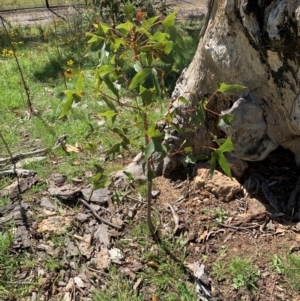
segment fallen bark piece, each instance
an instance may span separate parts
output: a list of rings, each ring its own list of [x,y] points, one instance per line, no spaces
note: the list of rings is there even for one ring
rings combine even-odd
[[[111,192],[109,189],[105,188],[101,189],[97,189],[92,191],[92,188],[84,188],[86,189],[82,189],[81,191],[85,200],[102,205],[107,204],[111,197]]]
[[[29,248],[31,245],[30,235],[29,232],[25,226],[19,226],[16,231],[14,236],[13,247],[15,249],[20,249]]]
[[[3,224],[8,222],[12,220],[18,225],[25,225],[26,227],[28,221],[28,217],[26,212],[28,209],[29,205],[28,203],[24,203],[20,205],[17,204],[9,205],[0,208],[0,224]]]
[[[80,195],[81,189],[81,187],[75,186],[71,184],[66,184],[64,185],[59,187],[55,186],[50,187],[48,190],[48,191],[51,196],[59,198],[65,200],[71,200]]]
[[[36,171],[24,169],[11,169],[7,170],[4,170],[0,172],[0,177],[3,176],[13,176],[15,175],[21,177],[31,177],[36,175]]]
[[[0,196],[5,197],[3,196],[7,196],[11,199],[14,199],[18,197],[21,194],[30,188],[39,181],[39,178],[37,177],[26,177],[28,178],[23,178],[15,180],[13,183],[0,190]]]
[[[44,197],[41,199],[40,206],[51,210],[56,211],[56,207],[54,206],[52,202],[51,203],[47,197]]]
[[[98,227],[97,231],[94,234],[94,240],[100,244],[102,243],[104,246],[108,247],[110,244],[110,238],[109,234],[107,230],[107,228],[104,224],[100,224]]]
[[[53,233],[59,235],[66,233],[69,228],[70,228],[71,224],[71,220],[69,217],[65,216],[64,217],[60,216],[51,216],[44,220],[40,223],[38,225],[38,230],[36,230],[40,233]]]
[[[194,184],[199,188],[205,189],[215,195],[216,198],[220,198],[223,202],[224,201],[228,202],[233,199],[235,195],[241,191],[241,185],[237,180],[233,178],[231,179],[220,172],[216,170],[212,178],[210,176],[210,170],[205,168],[198,169],[197,175],[194,180]]]

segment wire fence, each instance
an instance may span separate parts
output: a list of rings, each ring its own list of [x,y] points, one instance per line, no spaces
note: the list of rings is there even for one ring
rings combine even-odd
[[[47,8],[47,6],[54,8],[58,6],[74,6],[87,4],[85,0],[32,0],[31,1],[25,0],[1,0],[0,3],[0,11],[20,10],[21,9],[43,8]]]

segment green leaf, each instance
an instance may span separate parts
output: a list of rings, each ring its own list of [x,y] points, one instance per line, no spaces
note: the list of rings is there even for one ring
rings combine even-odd
[[[155,23],[159,18],[159,16],[154,16],[156,17],[153,17],[147,20],[144,20],[142,26],[144,29],[148,29],[148,27]]]
[[[133,4],[128,4],[124,6],[124,12],[127,19],[128,20],[132,21],[133,20],[133,16],[134,14],[135,8]]]
[[[149,137],[154,138],[161,138],[162,140],[163,136],[156,128],[156,125],[154,121],[151,121],[150,126],[146,132]]]
[[[145,159],[146,161],[151,157],[155,150],[155,145],[153,139],[151,139],[149,143],[147,145],[144,152],[145,155]]]
[[[229,164],[226,158],[223,153],[222,153],[217,150],[218,154],[218,162],[220,166],[227,176],[229,176],[232,180],[232,176]]]
[[[64,92],[66,96],[66,100],[63,106],[62,112],[61,113],[59,117],[59,119],[60,119],[66,116],[69,111],[70,111],[74,101],[73,95],[75,94],[74,91],[68,90],[64,91]]]
[[[108,73],[103,76],[102,75],[102,79],[105,83],[111,92],[119,99],[119,92],[118,90],[112,81],[110,77],[110,73],[109,75]]]
[[[115,112],[118,113],[118,111],[111,100],[107,97],[103,95],[102,94],[102,98],[110,109]]]
[[[150,125],[147,131],[146,132],[148,136],[152,138],[153,137],[156,135],[156,127],[154,121],[151,121]]]
[[[174,12],[166,17],[163,21],[162,23],[165,28],[171,28],[175,26],[175,18],[177,14],[177,11]]]
[[[125,36],[127,36],[130,31],[132,30],[133,26],[132,22],[128,21],[128,22],[117,25],[116,28],[117,29]]]
[[[135,71],[138,72],[142,70],[143,68],[143,67],[140,61],[135,61],[134,65],[133,66]]]
[[[166,54],[172,53],[171,52],[173,49],[174,43],[172,41],[168,41],[165,45],[165,49],[164,50]]]
[[[230,152],[234,150],[234,148],[231,140],[231,136],[228,136],[226,140],[224,142],[217,150],[219,153]]]
[[[221,83],[218,89],[219,92],[224,93],[232,93],[237,92],[246,88],[245,86],[241,85],[228,85],[224,83]]]
[[[99,116],[105,117],[109,119],[111,119],[118,114],[114,111],[112,110],[110,110],[99,114]]]
[[[187,166],[189,164],[195,164],[196,162],[196,157],[191,153],[189,153],[185,156],[184,161],[184,166]]]
[[[155,101],[154,94],[155,96],[155,90],[154,88],[150,89],[146,89],[144,86],[140,85],[140,95],[142,98],[143,102],[144,102],[148,105]]]
[[[225,115],[220,115],[219,123],[220,125],[220,121],[223,120],[226,125],[232,125],[231,121],[232,122],[234,118],[234,115],[228,114],[223,114]]]
[[[163,42],[167,40],[168,36],[168,34],[166,33],[162,33],[164,32],[157,31],[152,37],[152,39],[157,40],[155,41]]]
[[[102,76],[113,71],[115,68],[115,66],[111,65],[103,65],[97,70],[100,77],[101,76]]]
[[[112,146],[111,147],[106,153],[107,156],[112,155],[113,159],[115,158],[115,155],[120,153],[121,149],[121,143],[119,142],[117,143],[116,143]]]
[[[76,85],[76,90],[77,94],[81,94],[83,90],[83,73],[82,70],[79,74],[78,79]]]
[[[131,90],[135,89],[138,85],[143,84],[148,77],[149,77],[152,72],[152,68],[145,68],[137,72],[137,73],[133,78],[129,86],[129,90]]]

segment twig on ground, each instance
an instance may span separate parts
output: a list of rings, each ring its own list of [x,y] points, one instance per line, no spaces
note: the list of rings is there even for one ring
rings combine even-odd
[[[221,223],[217,222],[217,224],[223,227],[232,229],[237,230],[245,230],[254,229],[260,226],[258,225],[260,224],[254,224],[244,227],[240,226],[236,226],[228,225]]]
[[[179,227],[179,217],[176,213],[173,207],[168,203],[167,204],[171,210],[173,215],[175,226],[173,232],[174,236],[177,231]]]
[[[13,162],[11,163],[18,161],[18,160],[30,157],[37,155],[45,154],[50,151],[49,150],[48,148],[43,148],[45,149],[42,149],[26,153],[21,153],[13,155],[7,158],[1,158],[0,161],[0,165],[4,165],[10,162]]]
[[[118,230],[121,230],[122,228],[123,227],[114,224],[106,220],[99,216],[95,210],[84,200],[80,198],[79,197],[79,201],[90,210],[93,215],[101,222],[110,226]]]

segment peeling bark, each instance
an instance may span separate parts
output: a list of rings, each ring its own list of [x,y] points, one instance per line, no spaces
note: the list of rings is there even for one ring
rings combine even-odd
[[[192,146],[196,154],[207,152],[207,147],[212,145],[210,132],[221,135],[231,135],[235,150],[232,154],[237,159],[249,161],[256,161],[265,159],[268,154],[279,146],[289,149],[295,154],[296,160],[300,163],[300,32],[300,0],[253,1],[239,0],[209,0],[210,11],[207,17],[207,26],[192,62],[179,79],[172,95],[172,101],[170,107],[170,112],[177,111],[173,121],[183,129],[192,127],[191,120],[192,110],[200,100],[211,95],[216,91],[218,83],[241,84],[248,88],[239,95],[231,95],[230,99],[218,94],[210,103],[208,108],[220,114],[233,114],[234,118],[231,126],[220,123],[221,131],[217,128],[217,117],[208,112],[206,124],[196,127],[193,132],[180,134],[167,124],[162,125],[166,134],[165,142],[171,147],[171,152],[177,152],[184,140],[188,146]],[[182,157],[165,158],[163,173],[168,174],[179,164]],[[183,96],[190,101],[188,106],[180,101],[178,96]]]
[[[280,146],[290,150],[295,154],[296,163],[300,164],[300,13],[300,0],[209,0],[205,24],[201,33],[201,39],[192,62],[182,73],[173,92],[168,113],[176,113],[173,122],[182,129],[183,133],[177,132],[173,127],[165,123],[159,125],[165,134],[165,142],[170,148],[170,155],[161,162],[154,159],[156,174],[168,175],[183,163],[183,155],[180,155],[183,145],[192,147],[195,155],[202,154],[208,154],[213,146],[211,132],[221,138],[231,134],[235,150],[227,157],[234,175],[240,178],[247,167],[246,161],[257,161],[264,160],[270,152]],[[240,94],[226,96],[218,94],[209,102],[208,109],[219,114],[232,114],[234,118],[231,127],[221,122],[218,127],[219,116],[208,111],[205,124],[196,125],[192,122],[196,104],[205,97],[209,98],[218,89],[218,84],[223,82],[229,84],[239,84],[248,87]],[[143,159],[140,154],[126,170],[132,173],[135,178],[142,178],[143,172],[141,166]],[[124,177],[123,172],[115,173],[115,179],[122,181]],[[188,104],[179,101],[181,95],[188,100]]]

